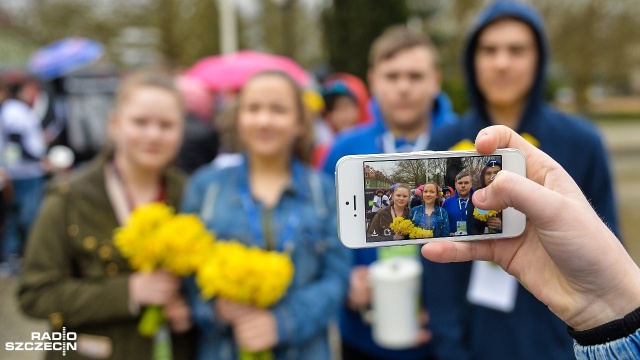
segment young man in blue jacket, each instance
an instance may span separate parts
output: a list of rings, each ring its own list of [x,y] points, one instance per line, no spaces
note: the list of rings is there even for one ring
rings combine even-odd
[[[479,130],[494,123],[508,126],[555,159],[575,180],[598,213],[616,234],[617,230],[616,209],[607,157],[602,140],[594,126],[583,119],[560,112],[544,102],[543,95],[548,53],[542,20],[536,11],[528,5],[512,1],[497,1],[488,7],[478,18],[468,37],[463,61],[472,108],[456,125],[443,127],[434,133],[430,146],[431,150],[445,150],[471,144]],[[466,263],[450,265],[427,263],[427,297],[437,354],[440,359],[565,359],[573,357],[572,342],[566,331],[566,326],[544,304],[537,300],[509,275],[492,272],[490,264]],[[486,290],[488,282],[495,286],[498,281],[505,294],[501,297]],[[482,266],[500,279],[489,279],[479,271]],[[475,295],[479,292],[489,296],[489,302],[479,302]]]
[[[472,223],[470,220],[473,209],[471,198],[473,194],[472,187],[472,181],[470,172],[466,170],[463,170],[455,176],[455,186],[456,188],[455,195],[451,197],[448,201],[444,203],[443,207],[447,212],[449,219],[449,224],[450,230],[449,235],[454,236],[462,236],[470,234],[469,230],[470,230]]]
[[[324,171],[333,175],[338,159],[345,155],[375,153],[391,153],[427,149],[432,131],[440,126],[456,121],[449,99],[440,92],[440,75],[437,64],[437,52],[433,45],[421,36],[411,32],[402,26],[389,29],[373,43],[370,56],[369,82],[373,96],[370,106],[372,122],[344,132],[336,139],[324,165]],[[363,317],[370,305],[371,297],[368,282],[368,266],[380,256],[387,257],[383,250],[364,249],[353,251],[355,265],[351,274],[349,294],[340,317],[340,327],[343,344],[343,359],[429,359],[432,355],[431,347],[428,343],[430,335],[426,328],[420,335],[417,346],[404,350],[393,350],[380,347],[373,341],[371,326]],[[417,259],[419,255],[417,246],[415,251]]]

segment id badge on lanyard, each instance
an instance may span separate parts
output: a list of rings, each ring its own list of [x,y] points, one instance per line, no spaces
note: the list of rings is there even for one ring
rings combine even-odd
[[[458,199],[460,215],[461,216],[463,220],[460,220],[456,222],[456,234],[454,235],[466,235],[468,234],[467,223],[467,208],[468,202],[469,200],[464,201],[464,209],[463,206],[463,202],[459,199]]]

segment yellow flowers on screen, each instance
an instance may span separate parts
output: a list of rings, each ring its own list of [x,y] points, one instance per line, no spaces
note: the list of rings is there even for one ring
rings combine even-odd
[[[411,220],[398,216],[392,222],[389,227],[393,231],[397,234],[402,235],[407,235],[413,239],[420,239],[429,238],[433,237],[433,231],[415,226]]]

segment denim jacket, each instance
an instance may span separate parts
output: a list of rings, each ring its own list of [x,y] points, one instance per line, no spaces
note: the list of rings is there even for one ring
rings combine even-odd
[[[640,329],[634,333],[626,337],[613,341],[604,344],[588,346],[583,346],[574,341],[574,351],[577,360],[601,360],[608,359],[631,360],[640,358]]]
[[[434,237],[445,237],[449,235],[449,218],[446,210],[437,205],[434,208],[433,216],[431,220],[431,225],[429,229],[434,231]],[[427,229],[427,218],[425,214],[424,205],[420,205],[411,209],[409,216],[409,218],[415,225],[425,229]]]
[[[243,195],[253,202],[248,192],[249,186],[247,158],[244,157],[241,164],[224,167],[209,166],[200,170],[192,177],[185,191],[182,211],[189,213],[197,213],[210,230],[214,231],[218,241],[234,239],[246,244],[265,248],[263,241],[255,241],[255,226],[250,223],[256,221],[261,224],[265,216],[271,217],[273,238],[278,251],[290,251],[295,268],[294,278],[287,293],[280,302],[271,308],[277,322],[278,342],[273,351],[276,359],[329,359],[330,355],[327,336],[327,325],[330,319],[336,315],[346,296],[351,264],[348,249],[342,246],[337,237],[335,190],[333,185],[328,179],[297,161],[292,161],[292,181],[274,208],[268,211],[259,203],[255,203],[256,211],[250,219],[243,205]],[[197,359],[238,359],[231,327],[217,318],[213,308],[213,301],[202,301],[192,279],[188,279],[189,299],[198,332]],[[289,239],[282,239],[282,231],[290,233]]]

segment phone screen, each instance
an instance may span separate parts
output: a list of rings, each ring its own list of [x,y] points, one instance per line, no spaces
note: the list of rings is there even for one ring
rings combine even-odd
[[[475,208],[471,200],[474,191],[490,184],[502,167],[502,155],[476,156],[375,161],[365,161],[363,167],[365,203],[365,223],[368,242],[489,234],[502,232],[502,213],[498,211]]]

